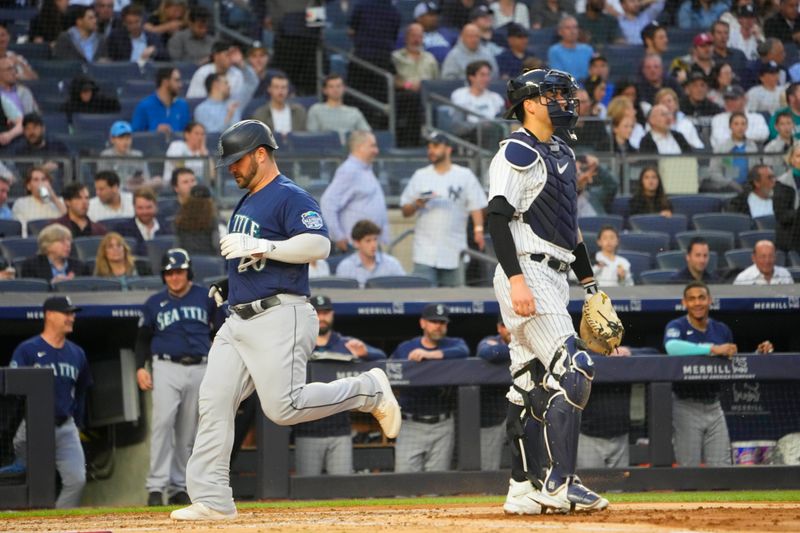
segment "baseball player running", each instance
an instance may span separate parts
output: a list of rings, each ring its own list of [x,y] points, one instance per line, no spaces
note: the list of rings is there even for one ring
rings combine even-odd
[[[221,253],[227,260],[228,280],[212,287],[210,293],[220,305],[227,297],[231,313],[215,337],[208,356],[208,369],[200,387],[198,432],[187,470],[187,486],[192,505],[172,512],[171,517],[178,520],[236,519],[237,513],[229,483],[229,461],[234,432],[234,416],[239,403],[256,390],[266,417],[279,425],[290,425],[322,418],[342,411],[355,409],[373,414],[389,439],[397,437],[401,422],[400,408],[384,372],[379,369],[329,383],[306,383],[306,362],[315,345],[319,325],[316,313],[309,303],[308,262],[328,257],[331,245],[318,205],[310,195],[280,173],[273,154],[278,147],[270,129],[260,121],[244,120],[223,131],[218,144],[219,166],[228,168],[239,187],[248,191],[234,209],[228,226],[229,234],[221,240]]]
[[[192,283],[193,274],[189,254],[183,248],[172,248],[163,255],[161,274],[166,288],[149,297],[145,302],[136,340],[137,380],[140,389],[153,391],[152,429],[150,443],[150,468],[146,483],[149,506],[163,506],[163,494],[166,490],[169,505],[190,503],[186,490],[186,468],[197,429],[199,388],[205,372],[212,331],[212,320],[218,311],[213,299],[208,296],[207,290]],[[145,368],[147,360],[152,360],[153,375]]]
[[[592,362],[576,334],[566,307],[569,299],[567,272],[571,267],[589,295],[597,291],[588,254],[577,224],[576,162],[573,151],[553,132],[560,127],[571,133],[578,117],[577,83],[570,74],[556,70],[535,69],[524,72],[508,83],[507,95],[511,106],[505,118],[516,118],[523,126],[502,142],[490,165],[489,225],[499,263],[494,279],[495,292],[505,324],[511,332],[510,353],[513,384],[507,396],[510,401],[507,423],[509,438],[515,448],[509,491],[504,507],[508,513],[537,514],[547,509],[565,512],[571,509],[604,509],[609,502],[581,484],[575,473],[575,467],[581,410],[587,403],[594,371]],[[541,456],[546,472],[535,464]]]

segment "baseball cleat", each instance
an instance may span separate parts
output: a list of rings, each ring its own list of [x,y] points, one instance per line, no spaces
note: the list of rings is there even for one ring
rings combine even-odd
[[[528,515],[536,515],[545,513],[542,507],[532,496],[534,492],[537,492],[530,481],[518,482],[512,479],[509,482],[509,489],[506,500],[503,506],[505,514]]]
[[[170,518],[174,520],[196,521],[211,520],[232,520],[237,518],[238,514],[236,510],[231,513],[223,513],[211,509],[202,503],[194,503],[187,507],[170,512]]]
[[[572,505],[567,496],[568,488],[568,483],[559,479],[552,475],[552,471],[550,471],[545,479],[541,490],[532,494],[532,498],[539,502],[541,506],[556,513],[568,513],[571,509]]]
[[[602,510],[607,508],[609,504],[608,500],[584,486],[579,478],[575,476],[569,486],[567,492],[567,498],[574,506],[574,510],[579,511],[587,511]]]
[[[384,371],[379,368],[374,368],[368,371],[378,382],[382,397],[377,407],[370,412],[378,421],[383,431],[387,438],[396,438],[399,433],[401,424],[401,412],[400,407],[391,389],[391,385]]]
[[[148,494],[147,506],[163,506],[163,497],[161,492],[157,491],[153,491]]]

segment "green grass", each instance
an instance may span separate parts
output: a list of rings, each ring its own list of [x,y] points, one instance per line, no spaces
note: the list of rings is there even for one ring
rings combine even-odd
[[[239,509],[298,509],[316,507],[418,506],[464,504],[476,504],[499,505],[504,501],[504,496],[459,496],[455,497],[433,497],[329,500],[246,502],[237,504]],[[688,503],[713,502],[800,502],[800,491],[795,490],[787,491],[737,491],[697,492],[660,492],[605,494],[611,503]],[[50,509],[42,510],[0,512],[0,519],[82,516],[109,514],[158,513],[178,508],[175,506],[159,507],[93,507],[63,510]]]

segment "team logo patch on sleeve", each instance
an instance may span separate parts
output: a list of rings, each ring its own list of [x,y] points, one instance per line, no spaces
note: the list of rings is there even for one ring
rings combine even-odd
[[[323,228],[323,221],[321,215],[315,211],[307,211],[301,215],[301,220],[304,226],[308,228],[314,230]]]
[[[680,330],[677,328],[668,328],[666,332],[666,337],[673,338],[679,338],[680,336]]]

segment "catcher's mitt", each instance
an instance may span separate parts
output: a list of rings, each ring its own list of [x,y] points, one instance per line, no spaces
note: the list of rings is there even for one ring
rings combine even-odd
[[[592,351],[608,355],[620,345],[624,334],[624,328],[613,307],[609,296],[604,291],[598,291],[585,301],[582,311],[582,316],[580,328],[580,337]]]

